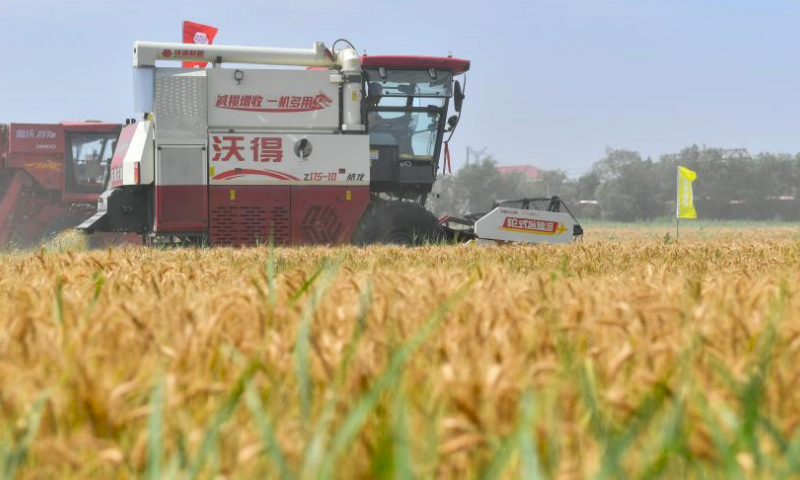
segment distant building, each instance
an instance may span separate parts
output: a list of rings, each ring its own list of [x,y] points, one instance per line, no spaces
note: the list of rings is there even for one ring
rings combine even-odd
[[[542,170],[534,166],[530,165],[517,165],[515,166],[496,166],[497,170],[504,174],[514,172],[520,172],[524,174],[527,178],[535,180],[535,179],[539,179],[542,173]]]

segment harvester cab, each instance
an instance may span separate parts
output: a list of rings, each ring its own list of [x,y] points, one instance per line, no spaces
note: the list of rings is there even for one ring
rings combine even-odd
[[[64,169],[64,198],[86,199],[92,202],[96,201],[98,195],[102,193],[107,187],[109,168],[119,133],[119,125],[110,130],[95,131],[83,129],[65,129],[66,139],[66,146]]]
[[[364,56],[362,60],[367,91],[365,106],[369,128],[371,168],[371,190],[376,193],[384,193],[423,204],[436,179],[445,134],[450,134],[456,127],[460,113],[463,94],[458,80],[453,77],[465,73],[469,68],[469,61],[453,58],[394,56]],[[452,98],[456,114],[447,118]]]

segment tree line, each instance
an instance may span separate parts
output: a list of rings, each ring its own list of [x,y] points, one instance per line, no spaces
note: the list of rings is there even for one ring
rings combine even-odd
[[[726,155],[724,150],[691,146],[674,155],[663,155],[657,160],[642,157],[638,152],[622,149],[607,149],[605,156],[593,164],[588,172],[576,179],[571,179],[561,170],[543,171],[538,179],[530,179],[520,172],[502,173],[496,169],[497,162],[489,155],[478,162],[465,165],[453,174],[440,177],[428,206],[437,214],[458,214],[489,211],[495,200],[558,195],[578,217],[628,222],[674,216],[676,195],[676,169],[679,164],[697,172],[698,178],[694,183],[694,198],[699,218],[739,220],[800,220],[800,155],[761,153],[757,155]]]

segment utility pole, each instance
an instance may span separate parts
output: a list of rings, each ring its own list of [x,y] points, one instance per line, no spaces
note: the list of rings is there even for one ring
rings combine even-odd
[[[480,161],[487,149],[487,146],[480,150],[476,150],[468,146],[466,147],[466,151],[465,162],[469,165],[471,156],[475,156],[476,162]]]

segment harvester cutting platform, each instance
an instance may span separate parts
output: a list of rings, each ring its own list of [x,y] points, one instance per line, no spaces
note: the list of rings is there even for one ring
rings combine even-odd
[[[395,56],[361,56],[347,40],[338,40],[330,50],[318,41],[310,50],[143,42],[134,43],[133,56],[136,112],[143,114],[143,121],[131,120],[122,130],[110,169],[110,188],[98,199],[98,212],[80,226],[84,231],[133,232],[143,234],[152,243],[207,243],[219,245],[245,245],[272,241],[278,244],[402,243],[411,244],[450,238],[471,238],[481,231],[480,221],[469,231],[454,231],[423,208],[437,176],[442,147],[458,125],[464,94],[457,76],[469,71],[470,61],[449,57]],[[517,213],[487,229],[502,233],[485,238],[493,240],[547,242],[557,238],[572,238],[574,221],[566,212],[548,212],[541,225],[530,209],[507,207]],[[211,69],[187,69],[161,66],[160,60],[212,62]],[[290,66],[295,68],[264,68],[260,65]],[[538,227],[554,230],[543,235]]]

